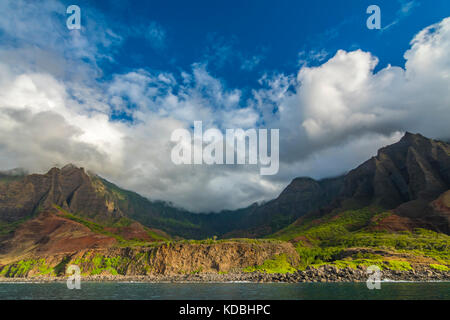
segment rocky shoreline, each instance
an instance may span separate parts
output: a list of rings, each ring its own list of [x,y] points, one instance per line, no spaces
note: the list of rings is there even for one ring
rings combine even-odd
[[[225,274],[211,273],[206,273],[179,275],[136,275],[132,276],[114,275],[109,275],[82,276],[81,281],[92,282],[144,282],[167,283],[211,283],[234,282],[273,283],[328,282],[364,282],[368,280],[369,275],[364,267],[339,269],[333,266],[322,266],[318,268],[308,268],[303,271],[298,271],[294,273],[282,274],[268,274],[256,272],[248,273],[229,273]],[[419,282],[442,281],[450,281],[450,272],[432,269],[424,269],[422,270],[409,270],[405,271],[387,270],[381,270],[381,281],[404,281]],[[19,278],[10,278],[0,277],[0,282],[16,283],[21,282],[62,282],[68,279],[65,277],[53,277],[35,276],[37,277]]]

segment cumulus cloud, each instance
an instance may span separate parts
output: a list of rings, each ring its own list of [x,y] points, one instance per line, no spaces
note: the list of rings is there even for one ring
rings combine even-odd
[[[338,51],[335,56],[322,65],[314,68],[303,67],[298,75],[299,88],[295,96],[296,100],[290,110],[295,109],[299,110],[298,118],[302,130],[308,137],[310,141],[319,141],[321,146],[333,144],[350,136],[355,136],[367,132],[388,134],[398,130],[414,130],[433,137],[446,136],[450,134],[447,124],[450,119],[448,110],[450,103],[449,78],[450,59],[447,53],[450,45],[450,19],[447,18],[440,23],[429,27],[417,34],[411,42],[411,47],[405,54],[406,64],[404,68],[388,66],[374,74],[374,70],[379,60],[371,54],[360,50],[350,52]]]
[[[304,168],[307,163],[321,164],[320,168],[335,166],[328,174],[337,173],[345,167],[333,162],[332,158],[321,155],[320,159],[329,159],[328,166],[321,161],[317,161],[318,155],[337,146],[346,150],[350,158],[360,154],[362,140],[372,144],[373,152],[382,145],[398,140],[398,132],[410,131],[419,132],[429,137],[448,139],[450,132],[448,124],[450,120],[450,83],[449,79],[450,61],[447,53],[450,45],[450,19],[448,18],[438,23],[428,27],[418,33],[411,42],[411,47],[405,54],[406,61],[405,68],[388,66],[375,73],[373,72],[379,60],[370,53],[359,50],[351,52],[341,50],[333,57],[322,65],[315,67],[304,66],[298,73],[295,94],[287,90],[282,91],[281,96],[273,99],[279,107],[278,120],[273,122],[278,124],[282,133],[281,159],[291,164],[288,168]],[[323,177],[326,170],[315,170],[309,172],[312,176]],[[353,161],[346,161],[347,167]],[[354,158],[362,161],[360,156]]]
[[[109,164],[120,162],[120,154],[114,151],[121,146],[121,139],[120,124],[111,123],[107,114],[96,110],[71,98],[64,84],[48,74],[33,73],[15,75],[9,67],[0,63],[0,91],[1,126],[0,131],[2,147],[8,152],[9,158],[13,159],[17,166],[22,166],[31,170],[40,170],[56,163],[60,163],[75,162],[94,168],[108,167]],[[103,107],[102,102],[94,98],[86,100],[97,102],[99,108]]]
[[[34,15],[20,23],[14,20],[18,10],[13,1],[2,1],[2,8],[9,18],[0,20],[0,29],[7,37],[0,47],[0,170],[19,166],[40,173],[55,164],[73,163],[90,169],[118,184],[154,199],[170,201],[181,207],[200,212],[237,208],[275,197],[292,178],[299,176],[325,177],[344,173],[374,154],[379,147],[397,141],[405,130],[420,132],[433,138],[450,138],[450,100],[450,18],[446,19],[419,32],[411,42],[411,47],[405,54],[406,63],[404,67],[387,66],[374,74],[378,60],[373,54],[359,50],[348,52],[340,50],[334,56],[314,67],[303,65],[297,75],[267,74],[260,79],[260,86],[243,99],[245,88],[231,88],[210,73],[207,64],[194,63],[191,68],[177,73],[139,69],[112,75],[111,79],[98,81],[100,59],[114,61],[114,49],[120,45],[122,36],[108,28],[107,20],[97,19],[95,27],[104,31],[101,36],[82,32],[72,33],[62,29],[41,34],[39,21],[50,15],[64,26],[61,14],[65,10],[58,1],[48,1],[36,12],[29,1],[20,4]],[[194,120],[202,120],[204,128],[280,128],[280,173],[275,176],[259,176],[259,168],[247,165],[231,166],[175,166],[170,159],[172,145],[170,138],[172,131],[179,128],[191,129]],[[126,115],[127,121],[113,119],[116,114]],[[325,53],[314,59],[325,59]],[[29,46],[34,41],[40,45]]]

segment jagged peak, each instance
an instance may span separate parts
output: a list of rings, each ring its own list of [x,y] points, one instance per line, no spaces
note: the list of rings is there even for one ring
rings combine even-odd
[[[62,173],[62,174],[66,173],[70,171],[79,171],[83,173],[85,173],[85,169],[83,167],[79,167],[71,163],[68,164],[61,167],[57,166],[50,168],[46,174],[53,174]]]
[[[300,176],[302,177],[297,177],[292,180],[292,182],[296,181],[297,182],[302,181],[309,182],[314,181],[314,182],[318,181],[310,177],[304,176]]]
[[[427,138],[422,135],[418,133],[413,133],[406,131],[402,138],[401,138],[400,142],[411,142],[419,140],[432,140],[428,138]]]
[[[60,169],[62,170],[74,169],[78,168],[78,167],[71,163],[67,164]]]
[[[449,144],[450,141],[448,141],[445,139],[429,138],[419,133],[415,133],[405,132],[404,136],[403,136],[399,142],[416,143],[424,142],[437,143]]]
[[[398,152],[406,153],[410,147],[417,147],[425,144],[438,142],[434,140],[426,137],[418,133],[413,133],[406,131],[402,138],[397,142],[386,146],[379,149],[375,158],[378,159],[384,154],[390,154]]]
[[[84,171],[84,168],[83,167],[79,167],[71,163],[70,163],[66,165],[61,168],[61,171],[75,170],[79,170]]]

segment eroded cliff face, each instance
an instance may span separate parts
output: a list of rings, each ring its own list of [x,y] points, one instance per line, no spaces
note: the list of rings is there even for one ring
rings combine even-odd
[[[74,264],[79,266],[83,275],[96,275],[100,274],[121,275],[147,275],[158,274],[167,275],[205,273],[223,273],[240,271],[245,267],[260,265],[265,261],[279,255],[285,255],[287,260],[293,265],[297,265],[299,261],[298,255],[292,243],[273,241],[257,241],[243,240],[241,241],[234,241],[203,243],[168,243],[151,247],[129,248],[109,248],[82,250],[77,252],[47,256],[31,257],[22,261],[1,267],[0,275],[10,277],[29,277],[47,275],[64,275],[65,270],[68,265]]]
[[[450,145],[440,141],[428,139],[418,134],[406,133],[404,137],[398,142],[379,150],[377,156],[372,158],[347,174],[344,181],[344,187],[341,194],[342,198],[357,200],[367,204],[376,204],[388,209],[392,209],[409,202],[428,204],[450,188]],[[408,215],[406,210],[401,214]]]
[[[33,174],[9,183],[0,184],[0,221],[9,222],[9,223],[31,218],[40,211],[53,209],[55,205],[60,207],[65,210],[85,215],[100,220],[119,218],[123,215],[116,204],[108,200],[104,193],[96,186],[95,182],[83,169],[71,165],[67,165],[61,169],[53,168],[46,174]]]

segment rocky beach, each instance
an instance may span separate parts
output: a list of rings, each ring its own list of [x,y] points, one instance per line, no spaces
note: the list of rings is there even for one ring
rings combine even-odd
[[[159,274],[151,275],[139,275],[127,276],[103,274],[99,275],[82,276],[80,281],[97,282],[139,282],[172,283],[210,283],[233,282],[275,283],[325,282],[363,282],[367,281],[369,274],[365,267],[351,268],[344,268],[340,269],[333,266],[323,266],[316,268],[312,268],[308,267],[306,270],[293,273],[279,274],[271,274],[256,272],[249,272],[220,274],[216,273],[184,274],[186,275],[179,274],[163,275]],[[445,282],[450,281],[450,272],[424,268],[420,270],[409,270],[405,271],[393,270],[381,270],[381,281],[398,281],[421,282],[441,281]],[[67,280],[67,277],[56,277],[34,276],[36,277],[18,278],[10,278],[0,277],[0,282],[18,283],[21,282],[62,282]]]

